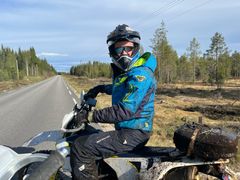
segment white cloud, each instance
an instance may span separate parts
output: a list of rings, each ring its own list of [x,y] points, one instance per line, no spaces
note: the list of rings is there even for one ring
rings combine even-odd
[[[60,53],[46,52],[42,52],[36,55],[39,56],[58,56],[65,57],[69,55],[67,54]]]

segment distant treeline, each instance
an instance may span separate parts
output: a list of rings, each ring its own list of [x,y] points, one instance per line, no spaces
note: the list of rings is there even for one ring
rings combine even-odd
[[[211,39],[211,43],[205,53],[201,53],[200,44],[195,37],[190,41],[189,45],[186,49],[186,51],[183,55],[179,56],[168,41],[167,36],[167,31],[164,22],[162,22],[160,28],[157,29],[151,40],[152,42],[152,53],[156,56],[158,65],[155,73],[157,79],[159,83],[167,83],[188,82],[192,83],[199,82],[203,82],[212,84],[216,84],[219,88],[223,84],[226,79],[233,78],[240,78],[240,53],[236,51],[232,52],[229,50],[224,40],[224,38],[221,33],[216,32]],[[71,68],[71,74],[81,76],[86,76],[90,78],[93,78],[101,76],[109,77],[111,74],[109,64],[100,63],[96,62],[85,64],[74,67]]]
[[[45,59],[41,59],[36,56],[36,53],[34,48],[30,48],[29,50],[24,50],[24,51],[20,49],[16,52],[12,49],[1,46],[0,53],[0,81],[10,80],[14,80],[23,79],[24,77],[33,76],[51,76],[55,74],[56,74],[56,70],[50,65],[49,65]]]
[[[90,62],[90,60],[88,63],[75,66],[72,66],[70,70],[70,74],[72,75],[81,76],[85,76],[90,78],[103,77],[111,77],[111,73],[110,64],[106,63],[102,63],[97,61]]]

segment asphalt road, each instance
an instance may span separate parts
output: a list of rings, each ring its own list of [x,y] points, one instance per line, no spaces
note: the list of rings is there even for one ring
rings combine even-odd
[[[28,139],[42,131],[53,130],[59,129],[61,126],[62,119],[64,115],[72,110],[73,106],[78,99],[74,93],[70,89],[66,83],[61,76],[56,76],[54,77],[35,84],[16,90],[1,94],[0,95],[0,144],[4,145],[13,146],[19,146],[23,144]]]

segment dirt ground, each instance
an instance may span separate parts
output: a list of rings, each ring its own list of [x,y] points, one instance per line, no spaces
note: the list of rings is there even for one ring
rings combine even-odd
[[[173,140],[172,140],[174,132],[179,126],[187,122],[198,122],[201,117],[204,124],[220,127],[224,127],[230,131],[240,135],[240,80],[235,81],[231,80],[222,90],[216,90],[216,87],[208,86],[199,84],[195,85],[185,85],[181,84],[173,85],[158,85],[155,101],[155,111],[153,131],[152,135],[147,145],[152,146],[174,146]],[[107,84],[111,83],[111,79],[91,79],[66,76],[64,77],[78,93],[82,90],[86,91],[93,86],[100,84]],[[101,94],[97,96],[98,104],[97,108],[103,108],[111,105],[111,97]],[[240,147],[236,158],[231,161],[232,167],[236,170],[240,171]],[[101,125],[107,130],[112,129],[114,127],[103,124]]]
[[[22,87],[28,85],[41,81],[47,78],[38,76],[36,77],[30,77],[20,80],[14,80],[4,81],[0,82],[0,93],[8,91]]]

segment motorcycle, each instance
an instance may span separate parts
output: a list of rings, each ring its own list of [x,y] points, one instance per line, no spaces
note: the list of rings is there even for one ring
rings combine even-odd
[[[82,92],[80,96],[80,103],[75,105],[72,112],[65,115],[62,121],[62,125],[60,130],[48,131],[40,133],[33,137],[22,145],[24,146],[13,148],[0,145],[0,180],[18,179],[29,180],[64,179],[71,179],[71,173],[70,160],[69,156],[71,143],[78,137],[101,131],[101,129],[97,124],[81,123],[77,122],[74,117],[78,111],[90,111],[96,106],[96,100],[91,98],[87,100],[84,99],[84,92]],[[220,179],[235,179],[237,180],[236,173],[230,169],[226,164],[230,162],[228,158],[215,160],[209,160],[207,161],[198,157],[192,157],[186,152],[173,147],[150,147],[144,146],[142,149],[134,151],[117,154],[113,157],[103,159],[101,158],[97,159],[96,162],[98,169],[98,175],[99,179],[104,179],[133,180],[138,179],[142,180],[149,179],[159,180],[182,179],[184,180],[199,179],[199,173],[202,173],[216,177]],[[51,141],[56,143],[56,150],[50,151],[35,151],[35,146],[47,141]]]

